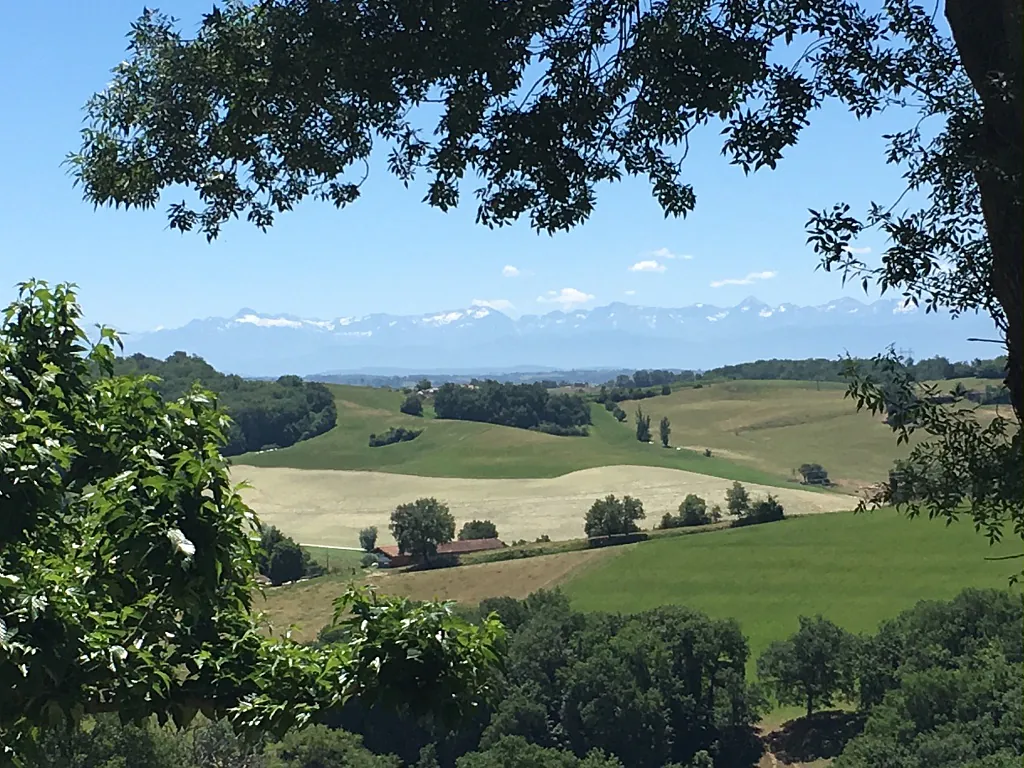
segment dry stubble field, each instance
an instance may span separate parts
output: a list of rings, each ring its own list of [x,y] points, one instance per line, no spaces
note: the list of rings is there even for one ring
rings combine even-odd
[[[399,504],[432,495],[450,506],[458,524],[474,518],[493,520],[504,540],[533,539],[545,534],[554,541],[582,537],[584,514],[595,499],[613,493],[618,496],[628,494],[642,499],[647,516],[647,527],[651,527],[668,511],[675,512],[686,493],[695,493],[711,503],[722,503],[732,481],[691,472],[648,466],[613,466],[577,471],[556,478],[534,479],[473,479],[425,477],[377,472],[333,470],[308,470],[237,465],[232,468],[232,480],[246,480],[254,486],[242,494],[264,522],[276,526],[301,543],[341,546],[356,546],[360,528],[377,525],[381,544],[391,541],[387,528],[391,511]],[[856,499],[845,495],[745,484],[753,497],[773,493],[784,506],[788,516],[847,510],[855,507]]]

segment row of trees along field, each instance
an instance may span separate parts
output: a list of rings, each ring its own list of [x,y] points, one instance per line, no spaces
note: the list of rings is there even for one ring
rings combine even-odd
[[[621,390],[642,389],[676,383],[690,383],[708,380],[786,380],[842,382],[847,380],[846,371],[850,363],[856,364],[867,373],[882,374],[882,368],[877,361],[870,359],[840,359],[810,358],[806,359],[769,359],[718,367],[702,371],[638,370],[631,375],[621,374],[604,386]],[[935,381],[968,378],[992,379],[994,385],[1005,376],[1007,358],[1003,356],[990,359],[952,362],[941,355],[917,361],[907,358],[902,361],[902,369],[917,381]]]
[[[756,660],[757,682],[746,677],[750,648],[738,624],[674,605],[630,615],[575,612],[561,593],[540,591],[523,600],[491,598],[461,612],[470,623],[495,614],[510,632],[506,668],[495,699],[453,728],[353,701],[322,715],[322,724],[291,732],[281,740],[265,733],[249,743],[238,739],[224,722],[200,720],[182,732],[152,723],[122,726],[112,714],[95,717],[86,733],[55,726],[43,731],[41,752],[26,768],[104,767],[137,768],[323,768],[330,765],[357,768],[670,768],[754,768],[763,752],[753,726],[774,703],[800,706],[806,715],[772,735],[772,750],[788,762],[834,758],[833,768],[1019,768],[1022,754],[1022,600],[1001,590],[967,590],[948,602],[924,602],[883,623],[875,633],[858,637],[820,616],[804,616],[792,636],[771,645]],[[344,632],[326,626],[313,646],[327,649],[347,642]]]
[[[578,394],[553,394],[540,383],[526,384],[501,383],[493,380],[487,380],[471,386],[461,386],[449,383],[439,387],[434,395],[434,408],[437,418],[476,421],[541,431],[559,435],[585,436],[591,423],[591,415],[587,401]]]
[[[253,380],[219,372],[201,358],[178,351],[162,361],[139,354],[117,359],[114,364],[115,373],[122,375],[148,375],[160,378],[150,384],[166,400],[173,400],[185,395],[196,381],[217,396],[218,403],[232,419],[222,451],[224,455],[230,456],[263,449],[285,447],[328,431],[336,425],[337,415],[334,399],[329,389],[322,384],[304,381],[296,376],[282,376],[273,381]]]

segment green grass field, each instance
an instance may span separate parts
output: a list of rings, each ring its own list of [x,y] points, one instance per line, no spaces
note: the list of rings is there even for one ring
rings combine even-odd
[[[1021,552],[1021,540],[1014,536],[993,547],[966,522],[946,527],[942,522],[923,519],[910,520],[888,509],[866,514],[841,513],[796,518],[777,523],[676,538],[656,539],[632,546],[569,579],[563,587],[578,609],[629,613],[667,604],[685,605],[719,618],[736,618],[749,639],[754,658],[774,640],[785,638],[798,628],[798,616],[822,614],[854,632],[872,632],[880,622],[923,599],[948,599],[968,586],[1008,588],[1008,578],[1020,564],[1016,561],[992,561],[985,558]]]
[[[621,425],[601,406],[592,407],[594,425],[588,438],[567,438],[493,425],[405,416],[398,411],[403,395],[398,391],[346,386],[332,386],[338,406],[338,425],[326,434],[275,452],[237,457],[236,463],[306,469],[374,470],[435,477],[493,478],[556,477],[576,470],[620,464],[649,465],[687,470],[724,478],[775,485],[792,483],[793,468],[805,462],[821,462],[835,479],[850,487],[883,479],[893,459],[906,451],[897,447],[890,431],[876,419],[856,413],[852,402],[843,398],[844,385],[772,381],[721,382],[701,389],[686,388],[640,403],[656,425],[663,414],[671,418],[673,445],[694,449],[677,451],[636,443],[632,419],[637,403],[623,403],[631,419]],[[379,448],[368,448],[368,435],[392,426],[419,427],[426,431],[415,441]],[[703,448],[713,449],[712,458],[703,456]]]

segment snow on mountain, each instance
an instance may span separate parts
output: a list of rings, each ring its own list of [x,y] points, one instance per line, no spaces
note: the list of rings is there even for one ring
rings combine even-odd
[[[817,306],[770,305],[752,296],[731,307],[698,304],[677,308],[642,307],[619,302],[589,310],[555,311],[513,319],[495,308],[478,305],[415,316],[382,314],[317,319],[261,313],[246,307],[230,318],[196,319],[181,327],[126,335],[126,352],[163,358],[179,350],[202,356],[220,370],[254,376],[379,369],[494,369],[527,364],[551,368],[616,367],[704,368],[770,357],[835,357],[841,354],[872,355],[891,344],[912,349],[916,358],[939,354],[955,359],[975,358],[979,350],[965,339],[992,333],[993,324],[988,316],[970,315],[956,319],[928,314],[899,298],[865,303],[846,297]]]

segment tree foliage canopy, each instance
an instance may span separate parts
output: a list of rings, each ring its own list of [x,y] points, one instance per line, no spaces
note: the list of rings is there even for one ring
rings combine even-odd
[[[884,162],[899,167],[916,207],[875,201],[858,216],[844,203],[811,211],[806,231],[823,268],[940,310],[990,312],[1008,349],[1006,379],[1016,423],[1001,418],[993,428],[950,418],[920,419],[916,424],[934,438],[920,459],[955,463],[958,449],[964,458],[952,484],[933,485],[928,500],[947,518],[966,502],[980,527],[996,530],[1010,520],[1023,536],[1022,499],[1004,473],[1024,463],[1020,437],[1008,441],[1009,462],[985,449],[985,441],[1019,430],[1024,408],[1024,218],[1022,204],[1024,70],[1021,46],[1023,12],[1019,0],[945,0],[945,15],[952,37],[929,9],[901,0],[866,7],[852,0],[671,0],[646,4],[627,0],[414,3],[404,0],[358,5],[340,1],[275,0],[250,5],[239,0],[207,13],[194,37],[186,38],[168,16],[149,10],[133,25],[128,58],[116,67],[109,87],[89,100],[80,151],[68,158],[87,199],[98,205],[153,207],[170,187],[185,186],[197,201],[170,204],[170,226],[215,238],[226,221],[241,216],[263,229],[308,196],[345,206],[357,198],[376,142],[387,145],[389,171],[406,183],[427,176],[426,202],[445,211],[459,204],[465,177],[478,177],[477,221],[493,228],[527,216],[533,229],[550,232],[571,229],[594,211],[598,183],[644,175],[665,215],[683,216],[695,208],[697,192],[684,179],[686,157],[704,125],[721,124],[723,154],[746,171],[776,167],[820,107],[837,102],[860,119],[891,109],[906,119],[906,128],[888,134]],[[889,244],[879,264],[867,264],[850,245],[868,230],[879,230]],[[850,394],[871,399],[873,382],[855,379]],[[421,124],[437,112],[432,132]]]
[[[437,554],[438,546],[452,541],[455,535],[455,521],[447,505],[434,498],[421,498],[413,502],[400,505],[392,512],[389,528],[399,547],[399,551],[428,561]]]
[[[540,383],[525,384],[501,383],[491,380],[486,380],[469,387],[447,383],[438,388],[434,398],[434,407],[437,418],[456,419],[489,423],[561,434],[587,435],[586,426],[592,423],[589,404],[578,394],[552,394]]]
[[[634,497],[626,495],[620,500],[613,495],[609,495],[605,498],[596,500],[586,514],[585,519],[585,534],[589,537],[628,534],[639,530],[637,523],[645,518],[642,502]]]
[[[336,425],[337,415],[334,398],[327,386],[314,382],[306,382],[296,376],[282,376],[274,381],[253,380],[220,373],[200,357],[177,352],[162,361],[139,354],[116,359],[113,371],[119,375],[150,375],[149,383],[166,400],[174,400],[184,395],[197,382],[216,395],[218,404],[233,419],[226,432],[227,441],[220,452],[229,456],[262,449],[268,446],[285,447],[328,431]]]
[[[452,717],[490,693],[503,632],[495,621],[469,627],[446,605],[420,606],[352,591],[337,600],[336,614],[345,642],[325,651],[264,635],[251,608],[256,561],[255,516],[229,481],[227,463],[218,450],[229,422],[209,393],[196,386],[175,401],[165,402],[146,379],[113,376],[116,333],[101,327],[99,343],[90,346],[79,324],[81,313],[71,285],[21,284],[19,298],[6,309],[0,327],[0,658],[0,736],[5,758],[31,747],[42,723],[114,709],[128,722],[154,714],[186,723],[195,713],[230,716],[236,726],[278,732],[357,696],[391,706],[438,707]]]

